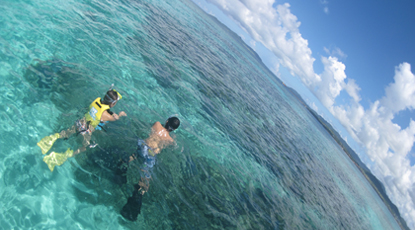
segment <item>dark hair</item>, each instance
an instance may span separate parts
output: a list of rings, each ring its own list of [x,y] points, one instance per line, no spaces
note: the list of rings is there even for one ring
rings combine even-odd
[[[102,105],[103,104],[109,105],[118,100],[118,96],[117,92],[113,90],[108,90],[102,101]]]
[[[176,117],[171,117],[167,119],[165,124],[164,127],[165,128],[170,132],[175,130],[176,129],[180,126],[180,120]]]

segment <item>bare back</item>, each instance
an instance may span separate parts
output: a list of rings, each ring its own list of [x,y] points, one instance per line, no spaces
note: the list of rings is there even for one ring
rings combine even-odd
[[[152,148],[155,153],[156,154],[160,153],[162,149],[174,143],[174,139],[170,136],[168,131],[162,126],[160,122],[155,122],[152,127],[152,129],[150,135],[145,141],[147,145],[151,148]]]

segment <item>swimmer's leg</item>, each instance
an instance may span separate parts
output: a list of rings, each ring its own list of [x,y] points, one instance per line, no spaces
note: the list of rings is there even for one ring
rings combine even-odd
[[[63,164],[67,159],[68,158],[73,156],[73,150],[71,150],[68,148],[65,153],[57,153],[53,152],[47,156],[45,156],[43,160],[48,166],[51,171],[53,171],[55,166],[58,166]]]
[[[82,134],[83,138],[82,145],[83,143],[83,146],[75,151],[74,150],[73,155],[78,155],[78,154],[83,152],[86,151],[87,147],[91,147],[91,141],[92,131],[84,134]]]
[[[49,136],[47,136],[41,139],[37,144],[41,149],[42,153],[42,154],[46,154],[51,148],[55,142],[56,140],[61,138],[66,139],[70,136],[76,133],[76,126],[73,126],[69,128],[69,129],[61,131],[60,133],[56,133]]]
[[[141,207],[142,203],[142,195],[141,191],[139,191],[140,186],[136,184],[134,187],[134,191],[132,197],[128,198],[127,204],[125,204],[121,211],[121,215],[126,219],[132,221],[136,221],[137,219],[138,214],[140,214]]]
[[[49,136],[47,136],[41,139],[37,144],[41,149],[42,153],[42,154],[46,154],[50,149],[53,145],[55,141],[59,138],[60,138],[60,134],[58,133],[56,133]]]
[[[116,169],[114,172],[113,182],[120,185],[125,184],[127,182],[127,178],[126,174],[128,169],[126,163],[125,163],[121,161],[120,160],[120,164],[119,162]]]
[[[63,130],[59,133],[60,137],[58,138],[68,139],[69,137],[77,132],[76,125],[74,125],[72,126],[66,130]]]

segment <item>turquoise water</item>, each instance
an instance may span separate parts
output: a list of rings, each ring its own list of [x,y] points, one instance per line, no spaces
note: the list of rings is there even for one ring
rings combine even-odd
[[[188,0],[156,1],[92,1],[13,0],[0,3],[0,129],[2,133],[0,157],[0,226],[4,229],[400,229],[393,217],[365,179],[324,129],[266,68],[255,54],[236,36]],[[146,138],[154,121],[163,121],[172,114],[178,114],[183,124],[175,133],[176,146],[164,150],[158,157],[149,192],[144,195],[141,213],[135,223],[124,220],[118,213],[131,193],[131,183],[119,186],[111,180],[111,173],[101,165],[111,164],[107,159],[99,157],[103,150],[110,152],[134,152],[137,138]],[[100,146],[69,160],[50,173],[36,144],[43,137],[69,127],[78,118],[82,116],[90,102],[105,92],[113,82],[123,97],[113,111],[125,111],[129,117],[109,125],[109,132],[94,133],[94,139]],[[80,146],[76,137],[65,141],[58,140],[52,150],[59,152]]]

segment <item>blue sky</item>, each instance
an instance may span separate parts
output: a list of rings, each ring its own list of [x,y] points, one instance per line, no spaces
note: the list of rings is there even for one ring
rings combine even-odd
[[[301,22],[300,30],[304,38],[308,40],[311,48],[316,55],[320,54],[325,55],[323,47],[331,48],[336,47],[342,50],[348,56],[340,59],[346,66],[346,73],[350,78],[354,78],[361,88],[362,102],[366,106],[369,101],[374,101],[384,95],[384,88],[393,81],[394,67],[403,62],[415,63],[415,25],[415,17],[413,13],[415,6],[415,1],[382,1],[382,5],[375,1],[334,1],[323,4],[319,1],[302,1],[294,0],[289,2],[291,6],[291,12],[298,17]],[[315,62],[316,72],[321,72],[321,65]],[[410,122],[400,120],[406,127]],[[324,13],[324,7],[328,7],[328,13]]]
[[[262,0],[194,0],[202,9],[216,17],[236,33],[259,54],[265,64],[282,80],[289,86],[297,90],[312,107],[332,123],[358,153],[371,170],[384,184],[391,199],[397,206],[410,227],[415,230],[415,111],[415,77],[411,68],[415,63],[415,13],[415,1],[408,0],[388,1],[372,1],[290,0],[286,1]]]

